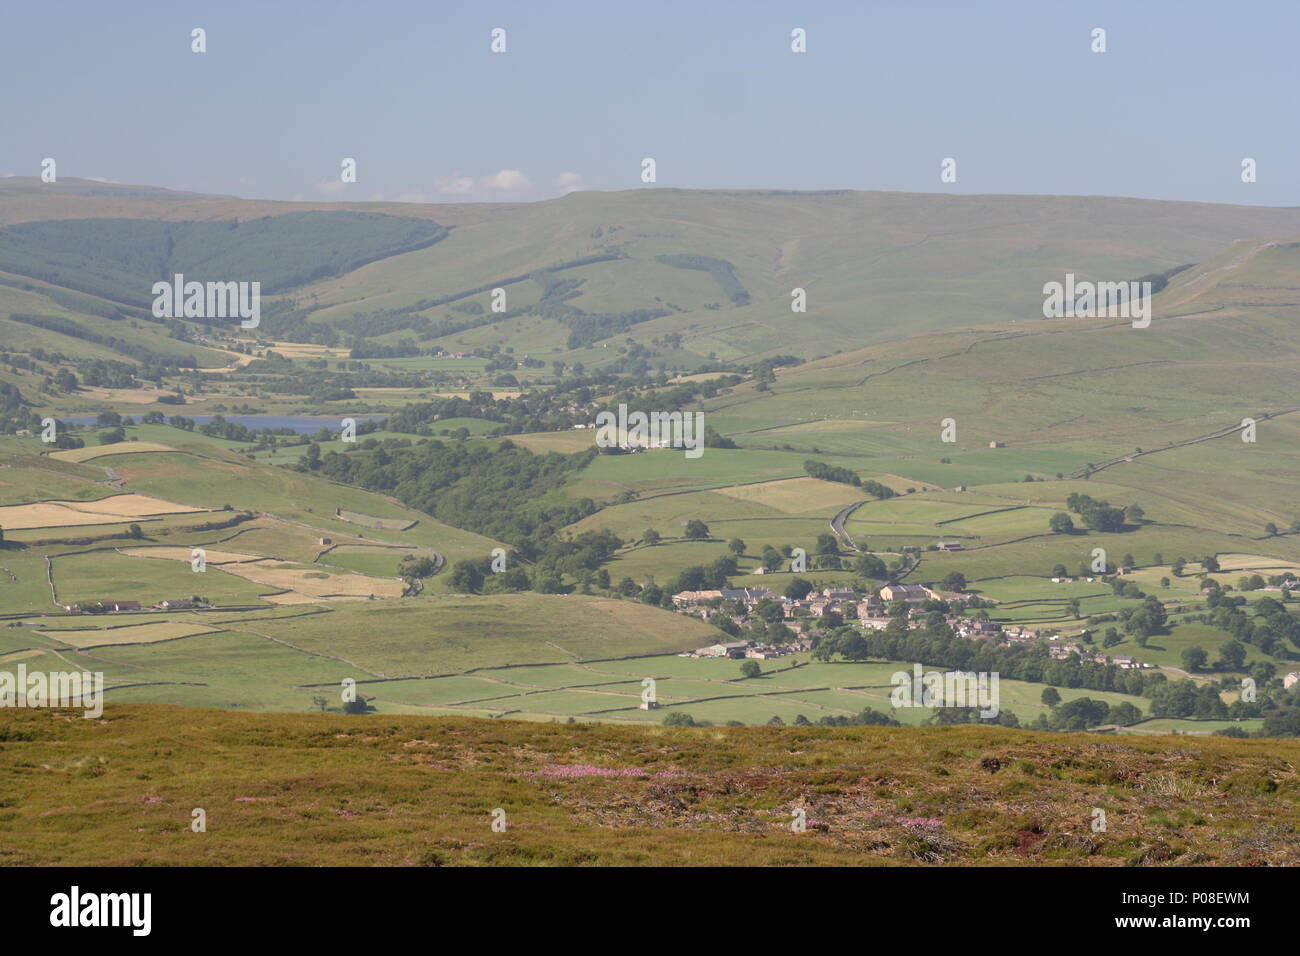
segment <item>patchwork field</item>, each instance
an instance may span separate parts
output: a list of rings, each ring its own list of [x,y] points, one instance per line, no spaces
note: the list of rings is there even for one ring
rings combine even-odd
[[[265,585],[277,591],[293,591],[312,598],[341,598],[400,597],[406,586],[396,577],[380,578],[361,574],[328,570],[317,565],[299,565],[260,556],[217,551],[207,560],[213,567],[255,583]],[[143,548],[124,551],[126,555],[152,559],[169,559],[190,562],[192,553],[183,549],[159,548]],[[202,587],[208,587],[205,579]]]
[[[51,458],[80,463],[108,456],[137,453],[158,452],[172,452],[178,450],[172,446],[146,441],[125,441],[107,445],[90,445],[77,449],[66,449],[49,453]]]
[[[121,494],[90,501],[48,501],[37,504],[0,506],[0,527],[16,530],[38,528],[115,523],[131,518],[173,514],[197,513],[208,509],[183,505],[137,494]]]
[[[915,727],[934,714],[934,709],[921,707],[896,709],[891,705],[892,676],[901,671],[911,674],[912,665],[904,662],[816,663],[807,654],[760,662],[764,675],[744,680],[738,661],[683,658],[675,655],[572,665],[561,670],[552,665],[480,669],[469,675],[419,680],[393,680],[365,683],[363,690],[381,712],[401,713],[465,711],[485,716],[542,719],[575,716],[601,720],[656,724],[674,712],[686,713],[699,722],[763,724],[775,717],[792,724],[801,716],[814,722],[824,716],[849,717],[868,707]],[[1025,724],[1050,710],[1040,702],[1042,685],[1006,680],[999,684],[1001,707],[1014,713]],[[1061,688],[1063,701],[1086,697],[1111,703],[1126,701],[1142,709],[1143,699],[1122,694]],[[654,678],[659,708],[650,712],[639,708],[645,678]]]
[[[112,645],[144,644],[167,641],[213,632],[218,629],[195,623],[163,621],[163,622],[102,628],[80,628],[75,630],[43,629],[37,633],[60,644],[81,649]]]

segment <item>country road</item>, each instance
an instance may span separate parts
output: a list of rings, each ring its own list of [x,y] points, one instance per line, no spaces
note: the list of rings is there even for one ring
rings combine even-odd
[[[833,532],[853,551],[859,550],[849,534],[844,529],[844,523],[851,514],[870,499],[865,499],[854,503],[840,510],[831,520],[830,525]]]

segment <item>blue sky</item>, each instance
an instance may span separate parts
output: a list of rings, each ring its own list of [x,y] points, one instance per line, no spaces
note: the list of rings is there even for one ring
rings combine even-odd
[[[37,175],[43,157],[55,157],[60,177],[89,177],[259,198],[444,201],[541,199],[572,189],[639,189],[642,157],[656,158],[659,186],[698,188],[876,189],[936,192],[1097,194],[1274,205],[1300,204],[1300,130],[1295,111],[1300,5],[1292,0],[1069,2],[675,2],[333,2],[97,1],[9,5],[0,42],[0,175]],[[358,183],[338,182],[343,157],[358,160]],[[190,30],[207,30],[208,53],[190,52]],[[940,183],[940,161],[957,159],[957,183]],[[806,29],[808,53],[791,53],[790,30]],[[506,29],[507,53],[488,50],[493,27]],[[1240,182],[1244,157],[1258,162],[1258,182]],[[1107,53],[1089,50],[1095,27],[1107,30]]]

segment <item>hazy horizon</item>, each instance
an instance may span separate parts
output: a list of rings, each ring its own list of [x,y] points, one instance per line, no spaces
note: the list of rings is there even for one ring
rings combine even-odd
[[[1272,205],[1268,204],[1110,194],[1022,193],[991,192],[987,193],[944,193],[938,190],[907,190],[840,188],[808,189],[789,189],[781,187],[704,187],[660,186],[654,188],[661,192],[690,192],[706,194],[800,195],[875,194],[897,196],[935,197],[942,196],[957,199],[1002,198],[1021,199],[1089,199],[1192,204],[1277,209],[1298,209],[1300,203]],[[611,195],[643,191],[635,188],[619,189],[582,188],[551,196],[494,199],[416,198],[359,199],[323,197],[267,198],[235,193],[203,193],[193,190],[182,190],[145,182],[119,182],[96,177],[59,176],[57,187],[79,182],[96,187],[114,187],[124,190],[145,189],[218,200],[315,204],[362,205],[370,203],[449,206],[492,205],[524,205],[552,202],[576,195]],[[11,181],[26,182],[50,188],[37,177],[11,174],[0,177],[0,183]]]
[[[1256,0],[1225,10],[1213,2],[1051,6],[1018,0],[977,9],[950,2],[885,3],[868,10],[772,3],[692,5],[670,0],[649,13],[580,1],[544,11],[516,2],[434,8],[402,1],[359,10],[342,3],[288,3],[268,9],[242,0],[211,9],[148,0],[119,10],[73,2],[58,19],[29,6],[11,10],[4,55],[12,81],[0,88],[0,104],[14,120],[0,151],[0,175],[39,175],[43,159],[55,158],[59,175],[256,199],[435,202],[534,201],[574,192],[647,188],[883,191],[988,195],[1104,196],[1287,207],[1298,202],[1288,172],[1300,150],[1300,132],[1288,121],[1300,9],[1277,0]],[[640,181],[645,157],[657,160],[654,186]],[[956,159],[956,182],[940,182],[941,162]],[[356,182],[340,181],[345,157],[357,160]],[[1257,163],[1257,182],[1242,182],[1241,163]],[[492,30],[504,29],[505,52],[492,53]],[[194,28],[204,29],[206,52],[192,52]],[[805,31],[806,53],[791,50],[795,29]],[[1093,52],[1097,28],[1105,30],[1105,52]]]

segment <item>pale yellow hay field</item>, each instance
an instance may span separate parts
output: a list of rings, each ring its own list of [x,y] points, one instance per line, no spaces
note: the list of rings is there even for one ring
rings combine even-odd
[[[274,589],[294,591],[311,599],[334,597],[400,597],[406,587],[400,579],[375,577],[351,571],[334,571],[319,566],[301,567],[272,558],[229,552],[206,552],[208,565],[220,566],[222,571]],[[189,562],[191,550],[187,548],[133,548],[122,552],[132,556],[151,557],[168,557]],[[269,597],[274,603],[299,603]]]
[[[709,372],[705,373],[698,373],[681,376],[677,376],[669,380],[669,384],[677,384],[691,382],[708,381],[720,378],[727,373],[719,372]]]
[[[130,517],[203,512],[210,509],[185,505],[139,494],[129,493],[97,500],[93,502],[75,503],[74,508],[92,513],[114,514]]]
[[[272,342],[271,350],[288,358],[327,358],[346,359],[350,357],[350,350],[330,347],[308,343],[280,342]]]
[[[753,502],[792,514],[841,508],[870,496],[859,488],[809,477],[796,478],[716,489],[716,492],[736,499]]]
[[[940,490],[939,486],[915,479],[891,474],[884,474],[872,476],[864,474],[864,479],[871,478],[900,494],[905,494],[908,488],[914,488],[918,492],[933,490]]]
[[[123,494],[89,502],[49,501],[24,505],[0,506],[0,528],[17,530],[119,523],[130,518],[160,515],[202,512],[206,509],[187,506],[137,494]]]
[[[199,624],[166,621],[115,628],[69,630],[43,630],[38,633],[75,647],[88,647],[106,645],[143,644],[215,632],[219,629]]]
[[[124,520],[119,516],[103,514],[96,515],[81,511],[76,511],[58,503],[44,502],[35,504],[6,506],[0,507],[0,527],[9,530],[19,530],[101,524],[119,523]]]
[[[51,453],[49,457],[78,463],[106,456],[125,454],[151,452],[174,452],[175,448],[161,443],[142,441],[124,441],[115,444],[104,446],[89,446],[77,449],[65,449]]]
[[[193,549],[184,547],[137,547],[139,548],[120,549],[123,554],[130,556],[190,561]],[[221,565],[265,560],[265,555],[250,554],[204,549],[205,563],[211,565]]]
[[[491,393],[494,399],[509,398],[516,398],[524,393],[518,390],[492,390]],[[431,393],[439,397],[453,397],[468,398],[471,393],[470,391],[436,391]]]
[[[276,562],[266,561],[252,564],[235,565],[226,570],[256,583],[294,591],[317,598],[338,596],[375,597],[400,597],[406,585],[399,579],[376,578],[353,572],[334,572],[319,568],[302,569]]]

